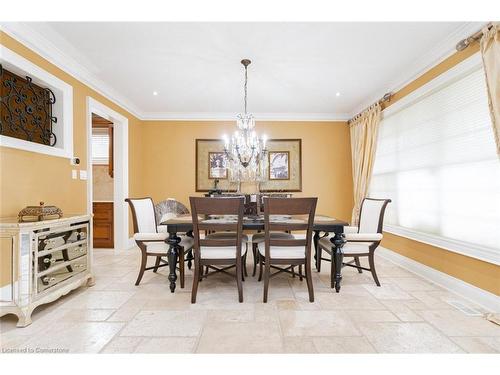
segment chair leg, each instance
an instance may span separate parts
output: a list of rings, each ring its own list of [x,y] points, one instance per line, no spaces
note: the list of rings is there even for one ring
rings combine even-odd
[[[316,266],[318,272],[322,271],[321,270],[322,255],[323,249],[318,245],[317,253]]]
[[[371,251],[368,257],[370,269],[376,285],[380,287],[381,285],[377,276],[375,268],[374,257],[374,253],[375,252]]]
[[[244,277],[243,275],[242,266],[242,259],[240,258],[241,259],[237,259],[236,266],[236,279],[238,291],[238,299],[241,304],[243,301],[243,296],[242,281]]]
[[[191,297],[191,302],[192,304],[196,303],[196,299],[199,281],[200,281],[200,268],[202,268],[202,266],[195,260],[195,266],[193,279],[193,283]]]
[[[247,277],[248,277],[247,266],[246,267],[247,261],[247,259],[248,249],[245,253],[244,257],[243,258],[243,275]],[[246,244],[245,246],[247,246]]]
[[[182,246],[179,250],[179,256],[180,282],[180,286],[182,290],[185,286],[185,252],[183,247]]]
[[[306,260],[305,269],[305,273],[308,290],[309,296],[309,300],[310,302],[314,302],[314,294],[312,278],[311,273],[311,263]]]
[[[256,243],[252,243],[252,245],[253,261],[254,261],[252,274],[253,278],[256,274],[257,266],[258,262],[258,258],[257,245]]]
[[[360,262],[359,257],[355,257],[354,260],[355,260],[355,264],[359,267],[361,267],[361,266]],[[360,268],[358,268],[358,273],[362,273],[362,269]]]
[[[302,265],[299,265],[299,280],[302,281],[303,281],[302,270]]]
[[[155,263],[155,268],[153,270],[154,273],[156,273],[158,269],[159,264],[160,266],[161,256],[157,256]]]
[[[270,263],[268,260],[265,265],[264,276],[264,285],[263,302],[266,303],[267,303],[268,297],[268,293],[270,274]]]
[[[293,265],[291,268],[292,277],[295,278],[295,269]]]
[[[136,287],[140,282],[143,276],[147,263],[147,256],[146,251],[145,249],[141,249],[142,254],[141,261],[141,266],[137,279],[135,283]]]
[[[258,281],[260,282],[262,280],[263,272],[263,257],[259,255],[259,274]]]

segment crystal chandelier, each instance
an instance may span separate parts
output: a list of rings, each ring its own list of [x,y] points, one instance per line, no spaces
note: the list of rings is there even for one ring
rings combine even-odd
[[[238,191],[241,182],[263,182],[267,177],[267,164],[265,158],[267,153],[266,146],[267,137],[265,135],[259,138],[254,130],[255,126],[255,120],[252,114],[247,113],[247,84],[248,80],[247,69],[251,61],[246,58],[240,62],[244,66],[245,72],[244,95],[244,113],[237,115],[237,129],[229,140],[228,136],[224,135],[224,150],[226,157],[226,167],[229,173],[229,180],[234,183],[238,183]]]

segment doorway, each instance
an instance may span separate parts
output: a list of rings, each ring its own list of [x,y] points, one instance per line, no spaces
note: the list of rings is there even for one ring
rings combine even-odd
[[[129,244],[128,221],[128,214],[125,200],[128,196],[128,119],[92,98],[87,97],[87,169],[88,173],[87,190],[87,212],[93,215],[93,247],[120,250],[127,249]]]
[[[93,199],[92,203],[93,223],[93,244],[95,248],[114,248],[114,200],[113,155],[114,151],[113,142],[113,122],[106,119],[92,112],[92,152],[91,156],[92,168],[92,187]]]

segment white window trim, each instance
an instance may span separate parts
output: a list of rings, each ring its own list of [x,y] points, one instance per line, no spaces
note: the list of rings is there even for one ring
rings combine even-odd
[[[496,249],[440,236],[426,233],[399,226],[384,224],[384,231],[420,242],[441,248],[456,253],[498,265],[500,265],[500,252]],[[451,80],[458,79],[472,71],[481,68],[482,61],[478,52],[437,77],[405,97],[382,112],[383,118],[394,114],[412,104],[423,96],[428,95]],[[473,225],[469,230],[474,230]]]
[[[58,157],[73,158],[73,90],[72,86],[63,81],[4,46],[0,45],[0,60],[4,65],[6,63],[15,67],[36,80],[41,81],[48,86],[56,89],[63,93],[61,97],[55,99],[61,100],[62,106],[62,121],[58,120],[57,126],[62,126],[63,132],[62,139],[58,139],[58,142],[62,142],[63,147],[54,147],[11,137],[0,135],[0,146],[24,150]]]

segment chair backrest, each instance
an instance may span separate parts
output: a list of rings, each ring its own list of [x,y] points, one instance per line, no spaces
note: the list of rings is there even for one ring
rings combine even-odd
[[[153,200],[149,196],[144,198],[128,198],[124,200],[129,203],[131,209],[133,221],[134,233],[157,233],[157,226],[154,208]]]
[[[305,256],[310,259],[311,251],[312,232],[317,201],[317,198],[272,198],[264,197],[264,212],[265,234],[265,245],[266,259],[270,257],[270,246],[305,246]],[[274,231],[290,232],[293,231],[306,231],[306,239],[271,239],[270,233]],[[279,218],[280,215],[290,215],[291,219],[283,218]]]
[[[391,201],[390,199],[381,199],[365,198],[362,203],[360,211],[359,227],[358,232],[361,233],[382,233],[384,216],[386,207]]]
[[[190,197],[191,212],[193,224],[194,242],[195,257],[200,258],[200,247],[224,247],[237,246],[237,257],[241,256],[241,249],[243,229],[244,201],[244,197],[226,198],[202,197]],[[214,232],[223,231],[232,231],[237,233],[237,237],[227,238],[215,238],[211,239],[205,238],[199,238],[202,231]]]
[[[154,207],[156,218],[156,220],[159,224],[163,221],[167,220],[180,215],[186,215],[191,214],[189,210],[185,205],[178,201],[172,198],[167,199],[162,201],[156,204]]]

